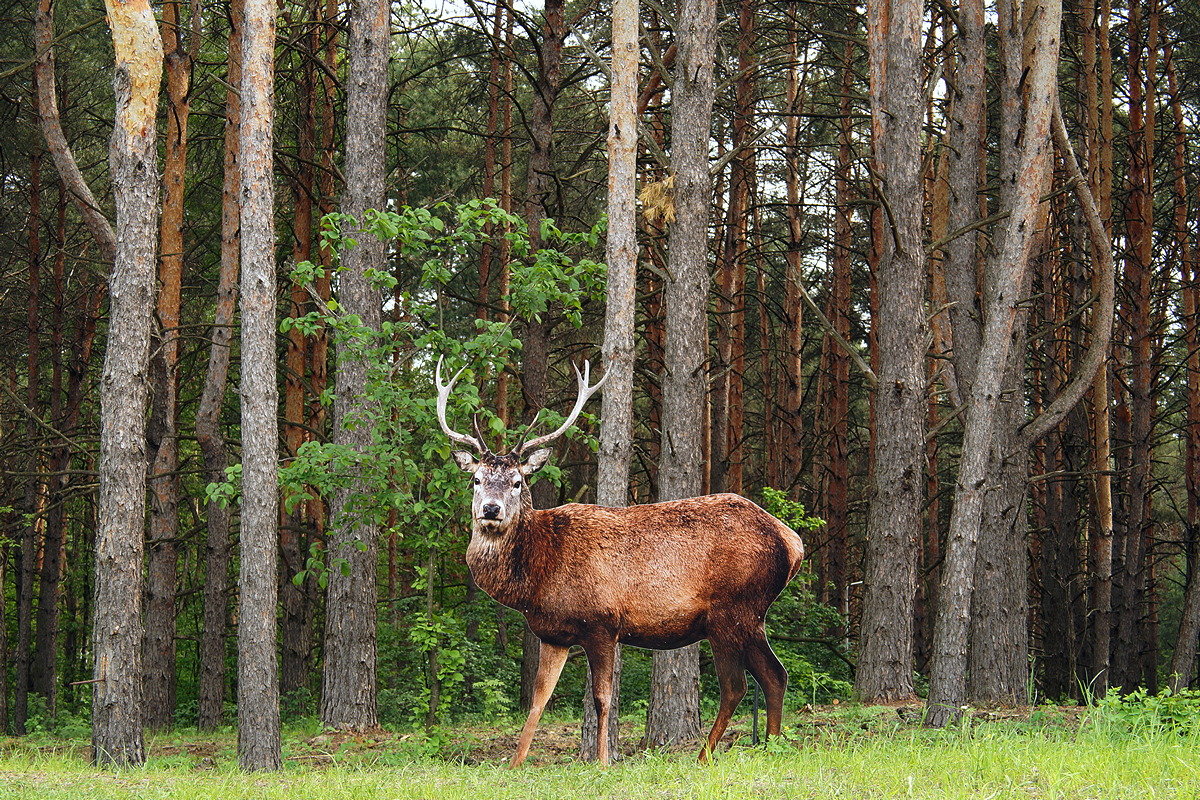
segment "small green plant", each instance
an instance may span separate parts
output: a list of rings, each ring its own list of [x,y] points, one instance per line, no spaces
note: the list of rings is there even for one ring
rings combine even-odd
[[[1090,724],[1111,734],[1150,735],[1166,733],[1174,733],[1191,736],[1200,735],[1200,690],[1185,689],[1177,693],[1164,690],[1156,694],[1150,693],[1143,687],[1123,695],[1116,691],[1111,691],[1095,703],[1087,717]]]

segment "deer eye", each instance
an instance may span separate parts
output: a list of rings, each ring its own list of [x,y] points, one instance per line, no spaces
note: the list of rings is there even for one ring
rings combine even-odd
[[[480,478],[476,477],[474,478],[473,479],[473,484],[477,486],[481,484],[481,482]]]
[[[518,481],[514,481],[513,486],[514,489],[519,489],[522,485],[520,480],[516,480]]]

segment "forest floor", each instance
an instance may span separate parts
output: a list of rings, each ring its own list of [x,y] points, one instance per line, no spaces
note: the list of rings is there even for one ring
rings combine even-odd
[[[784,737],[764,746],[750,747],[750,715],[738,718],[714,764],[697,765],[694,747],[649,753],[638,749],[635,720],[622,721],[622,760],[607,770],[577,761],[578,721],[559,716],[542,723],[526,767],[512,772],[502,767],[515,745],[518,721],[448,727],[433,733],[391,732],[360,736],[319,732],[310,725],[285,729],[283,772],[245,775],[236,769],[236,736],[231,730],[209,735],[186,729],[152,736],[148,740],[149,763],[142,769],[103,771],[90,767],[87,739],[38,735],[0,740],[0,797],[27,800],[227,800],[401,800],[567,798],[687,799],[860,798],[1040,798],[1133,800],[1200,797],[1200,735],[1159,724],[1149,725],[1070,707],[1044,706],[1018,710],[978,711],[951,730],[931,731],[919,727],[919,706],[877,707],[843,706],[806,707],[787,716]]]

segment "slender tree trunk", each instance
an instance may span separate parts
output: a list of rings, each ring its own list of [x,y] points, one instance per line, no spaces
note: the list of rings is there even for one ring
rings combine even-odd
[[[601,410],[602,428],[597,470],[596,503],[603,506],[624,507],[630,503],[629,481],[633,449],[633,392],[634,384],[637,242],[636,193],[638,134],[637,95],[639,55],[638,36],[639,0],[617,0],[613,6],[610,111],[607,145],[608,155],[608,223],[606,248],[607,276],[603,353],[606,381]],[[584,716],[581,755],[590,761],[599,753],[597,711],[591,697],[592,681],[590,667],[584,697]],[[621,661],[619,647],[614,659],[613,693],[609,713],[608,752],[617,756]]]
[[[151,362],[151,418],[148,426],[150,504],[145,602],[144,682],[145,722],[148,728],[169,728],[175,708],[176,636],[175,616],[178,546],[179,457],[177,440],[179,335],[184,246],[184,210],[190,83],[193,58],[182,31],[178,1],[164,4],[160,30],[166,57],[167,127],[164,159],[162,216],[160,222],[159,292],[157,305],[159,332]],[[198,36],[193,37],[194,46],[199,44]]]
[[[1123,600],[1118,614],[1114,649],[1113,682],[1130,690],[1149,677],[1142,674],[1140,658],[1145,642],[1143,619],[1148,599],[1146,565],[1150,562],[1144,545],[1152,523],[1147,514],[1152,490],[1152,443],[1154,412],[1152,346],[1155,334],[1151,326],[1155,174],[1154,163],[1156,104],[1155,81],[1157,60],[1158,14],[1152,3],[1144,42],[1141,31],[1141,6],[1135,3],[1130,11],[1129,100],[1130,159],[1127,228],[1130,245],[1126,260],[1126,283],[1129,287],[1130,359],[1131,464],[1127,486],[1128,507],[1122,537],[1124,544]]]
[[[42,481],[35,476],[42,470],[40,452],[31,449],[25,466],[29,473],[24,492],[24,510],[27,520],[21,530],[19,567],[17,575],[17,650],[16,654],[15,733],[24,735],[28,716],[28,694],[32,683],[34,594],[39,530],[38,504],[42,493]],[[26,319],[26,368],[27,374],[26,403],[31,410],[40,406],[41,347],[40,343],[41,269],[41,208],[42,186],[41,176],[42,156],[37,152],[30,161],[29,214],[27,226],[28,268]],[[36,422],[31,415],[27,420],[29,442],[36,442],[40,434]]]
[[[920,174],[923,109],[921,51],[922,5],[916,0],[871,1],[868,5],[871,105],[875,163],[887,217],[877,274],[878,310],[871,311],[876,340],[878,387],[874,399],[874,488],[868,511],[864,601],[855,692],[864,702],[907,700],[913,698],[914,634],[913,627],[916,574],[924,483],[925,361],[927,330],[924,307],[925,262],[921,228],[923,199]]]
[[[807,163],[800,147],[800,117],[804,99],[799,60],[800,56],[798,21],[790,20],[793,30],[789,37],[789,55],[793,62],[788,68],[787,83],[788,116],[785,123],[785,145],[789,153],[795,153],[798,157],[786,159],[785,181],[787,202],[785,214],[788,234],[784,283],[784,338],[780,409],[782,425],[783,453],[782,475],[779,487],[795,493],[803,463],[803,430],[801,409],[803,402],[803,300],[804,188]]]
[[[95,620],[93,639],[95,678],[92,709],[94,760],[101,765],[127,766],[144,764],[141,651],[143,634],[141,614],[143,540],[146,510],[146,452],[145,433],[146,391],[153,304],[158,205],[155,121],[163,63],[162,41],[148,0],[107,0],[106,9],[115,51],[116,116],[110,148],[110,165],[116,201],[116,255],[110,283],[110,321],[101,391],[101,414],[99,528],[96,541]]]
[[[241,282],[242,508],[241,516],[238,631],[238,747],[240,767],[247,770],[275,770],[281,767],[276,621],[278,520],[278,389],[276,381],[276,291],[273,172],[272,168],[274,56],[276,5],[268,0],[246,0],[244,8],[240,97],[244,113],[238,135],[241,176],[240,241]]]
[[[707,238],[711,197],[708,157],[708,146],[715,89],[713,74],[715,55],[715,0],[682,0],[677,20],[676,41],[678,46],[677,67],[673,89],[671,165],[675,219],[669,228],[667,278],[665,286],[666,336],[662,385],[662,449],[658,479],[659,500],[686,498],[700,494],[706,467],[701,449],[702,417],[696,410],[704,407],[707,388],[705,365],[708,338],[706,313],[709,283]],[[694,646],[654,654],[646,732],[647,744],[660,745],[692,739],[699,734],[699,648]]]
[[[554,198],[554,180],[552,154],[554,128],[553,113],[561,87],[561,56],[566,34],[563,0],[546,0],[541,45],[538,49],[538,67],[534,82],[529,124],[531,152],[529,157],[525,217],[529,232],[531,252],[542,247],[540,231],[542,221],[549,216]],[[555,323],[546,315],[542,321],[523,320],[519,329],[522,342],[521,385],[525,420],[527,425],[546,404],[550,349],[550,335]],[[522,676],[520,697],[522,709],[528,709],[539,658],[540,641],[526,625],[522,640]],[[534,508],[545,508],[556,505],[557,497],[555,486],[543,479],[532,486]]]
[[[1109,386],[1110,369],[1107,360],[1096,375],[1091,392],[1092,422],[1092,468],[1096,527],[1088,542],[1091,582],[1090,642],[1091,652],[1089,691],[1103,697],[1110,682],[1113,540],[1112,458],[1111,453]],[[1111,0],[1101,0],[1099,21],[1096,17],[1094,0],[1085,0],[1080,11],[1085,33],[1083,46],[1087,130],[1088,184],[1097,204],[1097,211],[1105,230],[1104,241],[1111,241],[1112,153],[1113,112],[1112,107],[1112,67],[1110,33]],[[1092,261],[1095,266],[1100,260],[1099,246],[1093,242]],[[1100,279],[1097,270],[1093,278],[1093,292]],[[1099,62],[1096,67],[1097,45]]]
[[[330,506],[335,526],[330,545],[330,558],[343,559],[349,564],[349,575],[335,569],[329,575],[325,640],[325,664],[321,717],[325,726],[359,731],[377,728],[376,695],[377,542],[378,524],[369,513],[354,510],[354,496],[369,491],[365,483],[337,493]],[[390,48],[389,5],[379,0],[357,0],[351,9],[350,70],[347,91],[346,191],[342,209],[362,221],[367,210],[385,208],[385,140],[388,56]],[[365,454],[372,441],[370,420],[376,404],[368,397],[368,355],[358,350],[357,340],[339,340],[333,442]],[[382,300],[367,271],[384,269],[385,251],[383,242],[371,234],[363,234],[357,246],[344,254],[339,281],[339,301],[346,313],[357,315],[365,328],[376,332],[381,324]]]
[[[283,698],[309,687],[311,641],[306,586],[294,584],[293,578],[305,568],[309,503],[301,502],[290,512],[285,510],[281,516],[280,541],[281,655],[280,693]],[[294,202],[292,259],[294,263],[312,260],[316,119],[316,87],[314,63],[318,56],[315,37],[311,34],[300,37],[308,44],[301,49],[303,62],[300,77],[298,141],[298,162],[295,180],[292,184]],[[284,401],[284,432],[285,458],[293,458],[308,439],[305,390],[309,342],[302,329],[295,325],[288,333],[285,358]],[[292,283],[290,313],[294,318],[303,315],[310,308],[307,287]],[[306,7],[305,15],[319,16],[320,0]]]
[[[242,54],[243,0],[232,0],[229,8],[231,29],[228,54],[226,106],[220,260],[216,305],[210,332],[211,344],[204,383],[196,415],[196,433],[206,479],[210,482],[224,481],[229,460],[226,442],[221,430],[221,411],[226,391],[232,344],[240,261],[240,193],[241,179],[238,153],[240,148],[241,102],[235,87],[240,86]],[[219,503],[207,504],[202,626],[199,645],[198,726],[203,730],[214,730],[222,722],[225,690],[226,637],[227,632],[231,510]]]
[[[61,126],[58,108],[53,47],[54,33],[54,10],[51,0],[39,0],[34,15],[34,38],[35,42],[34,85],[40,125],[62,185],[68,192],[97,244],[103,263],[114,263],[117,250],[117,242],[113,230],[81,174]],[[22,539],[17,613],[18,625],[15,725],[17,732],[23,732],[27,714],[27,693],[31,684],[31,659],[34,563],[36,544],[36,522],[39,517],[35,513]],[[44,564],[48,571],[43,573],[45,590],[39,612],[42,617],[38,630],[45,641],[40,656],[39,681],[53,711],[54,664],[54,635],[57,623],[58,564]],[[40,213],[36,212],[38,177],[34,169],[31,216],[40,226]],[[31,498],[40,496],[40,482],[32,480],[26,502],[32,515],[35,510],[31,504]],[[31,391],[36,392],[37,367],[30,371]],[[29,324],[30,337],[36,337],[38,326]],[[40,251],[40,245],[31,240],[31,254]],[[31,361],[36,363],[35,346],[30,353]],[[58,561],[57,547],[51,560]],[[139,106],[134,113],[143,113]],[[112,8],[124,9],[123,5]]]
[[[822,509],[828,544],[826,582],[829,586],[833,605],[844,617],[848,618],[849,476],[849,360],[832,337],[826,336],[826,362],[827,400],[818,411],[824,418],[823,431],[827,437],[825,448],[827,469],[824,476]],[[850,104],[853,49],[848,40],[843,50],[837,166],[834,182],[835,203],[831,263],[832,269],[831,284],[826,315],[843,341],[850,340],[851,302],[851,260],[853,246],[851,194],[851,129]]]
[[[1187,175],[1187,142],[1182,100],[1171,50],[1167,49],[1166,63],[1173,120],[1173,156],[1175,205],[1174,214],[1174,235],[1180,264],[1181,308],[1186,346],[1185,437],[1184,483],[1187,493],[1186,540],[1194,543],[1200,526],[1200,320],[1197,316],[1197,271],[1196,252],[1192,244],[1189,220],[1189,199]],[[1194,568],[1196,560],[1191,557],[1179,628],[1169,670],[1169,687],[1174,694],[1189,686],[1193,675],[1200,638],[1200,576]]]

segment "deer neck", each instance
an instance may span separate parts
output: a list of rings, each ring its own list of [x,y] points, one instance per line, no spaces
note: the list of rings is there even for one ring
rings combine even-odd
[[[470,542],[467,549],[466,560],[476,584],[498,602],[521,611],[530,607],[536,590],[532,573],[537,562],[540,539],[538,532],[541,512],[533,509],[528,486],[522,491],[519,516],[505,532],[497,535],[482,530],[477,523],[473,524]]]

